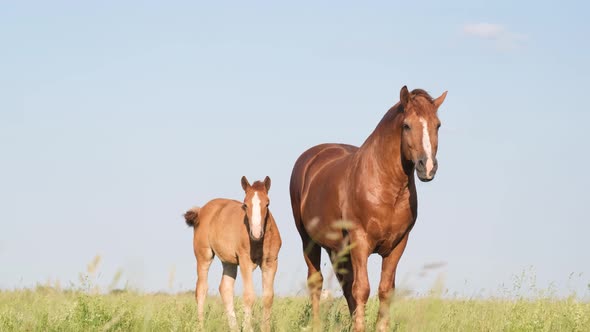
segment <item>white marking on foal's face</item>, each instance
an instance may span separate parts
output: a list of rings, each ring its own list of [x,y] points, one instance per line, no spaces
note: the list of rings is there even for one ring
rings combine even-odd
[[[426,166],[425,164],[426,172],[426,176],[429,176],[434,166],[432,155],[432,148],[428,130],[428,125],[426,121],[422,116],[418,119],[423,126],[423,131],[422,140],[423,148],[427,157]]]
[[[260,238],[262,229],[261,201],[256,191],[252,199],[252,210],[251,231],[252,235],[256,238]]]

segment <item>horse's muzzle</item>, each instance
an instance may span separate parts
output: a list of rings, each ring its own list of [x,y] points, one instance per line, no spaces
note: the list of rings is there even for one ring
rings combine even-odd
[[[438,168],[438,163],[436,158],[431,159],[427,157],[421,157],[415,164],[416,173],[419,179],[423,182],[428,182],[434,179],[434,177]]]

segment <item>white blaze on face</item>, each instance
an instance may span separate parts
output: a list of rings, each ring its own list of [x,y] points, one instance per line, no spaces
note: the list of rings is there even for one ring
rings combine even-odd
[[[259,197],[257,192],[256,191],[252,199],[252,209],[251,232],[252,234],[255,238],[259,238],[261,235],[262,228],[261,201]]]
[[[429,176],[433,168],[432,148],[428,130],[428,126],[426,120],[422,117],[420,117],[419,120],[423,126],[423,131],[422,140],[423,148],[427,157],[426,166],[425,164],[426,172],[426,176]]]

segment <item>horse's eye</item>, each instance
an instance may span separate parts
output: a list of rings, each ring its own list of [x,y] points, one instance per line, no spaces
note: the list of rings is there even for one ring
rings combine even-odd
[[[441,125],[440,123],[439,123],[436,128],[437,130],[440,129]]]
[[[246,210],[247,209],[247,205],[245,204],[243,204],[242,207],[242,209]]]
[[[403,129],[405,130],[409,130],[412,128],[406,123],[403,124]]]

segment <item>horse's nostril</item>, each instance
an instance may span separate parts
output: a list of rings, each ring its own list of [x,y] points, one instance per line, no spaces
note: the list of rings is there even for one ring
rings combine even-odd
[[[419,168],[423,168],[424,167],[424,163],[423,159],[420,159],[418,162],[418,166]]]

